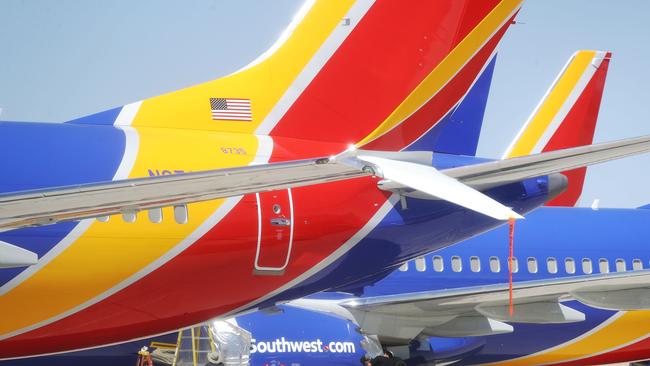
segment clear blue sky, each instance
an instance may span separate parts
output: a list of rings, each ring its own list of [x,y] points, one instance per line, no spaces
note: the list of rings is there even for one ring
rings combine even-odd
[[[234,1],[216,0],[178,1],[138,0],[95,1],[77,0],[3,0],[0,4],[0,105],[3,110],[0,119],[59,122],[209,80],[231,72],[251,61],[273,43],[303,0],[242,0]],[[606,141],[650,133],[650,54],[648,50],[650,1],[566,0],[527,0],[518,18],[523,24],[513,26],[502,42],[479,149],[479,156],[499,157],[566,60],[576,49],[601,49],[615,52],[610,67],[595,140]],[[633,207],[650,202],[650,155],[605,164],[590,168],[581,204],[589,205],[594,198],[600,198],[602,207]]]

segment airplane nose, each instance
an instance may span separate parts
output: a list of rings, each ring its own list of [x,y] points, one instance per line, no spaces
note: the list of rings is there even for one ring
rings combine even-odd
[[[567,189],[568,185],[568,178],[564,175],[560,173],[555,173],[548,175],[548,197],[547,202],[553,199],[562,193]]]

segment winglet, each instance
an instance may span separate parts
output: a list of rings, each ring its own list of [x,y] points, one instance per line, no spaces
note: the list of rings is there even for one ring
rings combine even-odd
[[[503,158],[509,158],[586,145],[592,143],[611,53],[604,51],[591,51],[581,50],[573,54],[506,151]],[[574,206],[581,194],[586,171],[585,167],[563,172],[569,179],[568,190],[546,204],[556,206]]]

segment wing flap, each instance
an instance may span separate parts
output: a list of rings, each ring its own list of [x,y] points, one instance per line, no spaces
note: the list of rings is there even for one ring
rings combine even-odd
[[[562,304],[555,299],[548,301],[541,301],[519,304],[515,313],[510,314],[508,304],[498,305],[492,305],[480,304],[475,308],[477,312],[489,318],[507,322],[524,323],[539,323],[543,324],[560,323],[567,323],[585,321],[585,315],[580,312]]]
[[[650,310],[650,286],[646,287],[626,288],[619,285],[613,285],[611,286],[598,286],[583,288],[577,290],[571,291],[571,296],[581,302],[593,307],[606,309],[619,310]]]
[[[482,336],[495,335],[513,332],[513,326],[494,319],[482,316],[472,316],[460,316],[440,325],[432,327],[426,327],[422,333],[428,336],[443,337],[455,337]]]

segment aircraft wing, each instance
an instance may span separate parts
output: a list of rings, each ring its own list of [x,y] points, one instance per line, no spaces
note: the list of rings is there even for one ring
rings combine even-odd
[[[630,155],[648,151],[650,140],[648,136],[632,138],[610,142],[552,151],[548,152],[465,166],[443,170],[445,174],[475,188],[482,189],[537,176],[550,174],[607,161]]]
[[[4,230],[88,218],[102,218],[108,215],[121,214],[126,218],[135,218],[134,213],[143,210],[157,210],[162,207],[177,206],[187,215],[185,204],[264,191],[290,188],[373,175],[437,198],[446,200],[498,219],[519,218],[518,214],[476,190],[531,177],[543,175],[648,151],[650,150],[650,136],[580,147],[438,171],[431,164],[431,152],[377,152],[360,150],[350,151],[331,157],[188,173],[177,175],[140,178],[10,193],[0,195],[0,230]],[[179,223],[185,221],[180,213]]]
[[[0,195],[0,229],[49,224],[58,222],[118,214],[126,214],[143,210],[159,208],[271,190],[289,188],[369,175],[369,173],[341,164],[330,164],[327,159],[312,159],[306,160],[186,173],[182,174],[130,179],[13,193]]]
[[[584,321],[584,314],[562,304],[563,300],[574,299],[593,307],[617,310],[650,310],[650,270],[578,276],[567,278],[515,282],[513,290],[514,314],[509,315],[508,284],[469,287],[346,300],[338,304],[349,310],[359,324],[366,332],[389,338],[413,338],[421,334],[433,336],[472,336],[496,334],[513,331],[509,323],[560,323]]]
[[[422,332],[428,335],[449,336],[489,335],[512,331],[512,327],[505,323],[536,323],[540,324],[577,322],[585,319],[584,314],[562,304],[561,301],[573,299],[593,307],[616,310],[650,310],[650,269],[637,271],[578,276],[568,278],[515,282],[513,289],[514,313],[509,315],[508,292],[508,284],[471,287],[349,300],[341,305],[363,320],[360,324],[364,331],[379,325],[372,322],[383,317],[398,319],[409,327],[413,327],[407,319],[426,319],[420,328]]]

